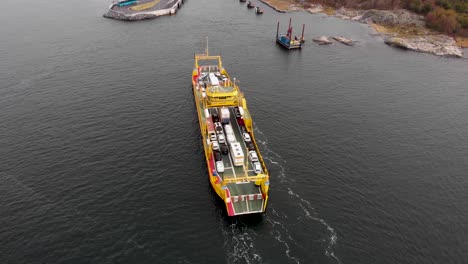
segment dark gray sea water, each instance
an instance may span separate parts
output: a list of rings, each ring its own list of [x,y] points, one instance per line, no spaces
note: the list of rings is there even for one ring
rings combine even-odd
[[[43,0],[31,1],[19,0],[2,3],[0,54],[0,263],[281,263],[468,263],[468,60],[443,58],[389,48],[366,25],[308,13],[279,14],[264,6],[265,15],[257,16],[236,0],[187,0],[177,15],[130,23],[102,18],[110,2],[102,0],[76,1]],[[257,138],[271,174],[271,189],[268,211],[261,217],[228,218],[223,206],[208,184],[190,81],[194,53],[203,51],[206,35],[209,39],[211,53],[222,53],[225,66],[232,76],[239,79],[255,122]],[[298,34],[302,23],[306,24],[306,44],[302,51],[286,52],[273,42],[278,20],[285,30],[290,16]],[[314,44],[310,39],[320,35],[342,35],[360,41],[355,48],[337,44],[325,47]]]

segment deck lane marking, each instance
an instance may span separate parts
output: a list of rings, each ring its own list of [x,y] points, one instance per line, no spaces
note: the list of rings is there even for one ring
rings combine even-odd
[[[232,164],[231,168],[233,172],[234,176],[234,178],[237,178],[234,168],[234,163],[232,159],[231,155],[229,155],[229,158],[231,162],[231,166]]]
[[[243,138],[243,133],[242,135],[241,129],[237,121],[237,117],[235,117],[235,113],[234,112],[233,107],[231,107],[229,108],[234,117],[234,121],[232,122],[236,123],[236,125],[238,128],[238,132],[239,132],[242,143],[243,147],[244,145],[244,150],[246,154],[245,157],[246,158],[248,159],[248,153],[249,151],[247,147],[246,143]],[[248,170],[249,165],[247,162],[247,168]]]

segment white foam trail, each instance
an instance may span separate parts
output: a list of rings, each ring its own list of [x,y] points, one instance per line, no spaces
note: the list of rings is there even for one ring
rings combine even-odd
[[[238,263],[242,260],[249,264],[258,263],[262,263],[262,258],[258,252],[256,252],[253,240],[253,237],[255,234],[254,230],[240,228],[237,223],[229,224],[229,227],[223,229],[224,242],[224,246],[229,253],[227,257],[227,263],[233,264]],[[220,219],[222,223],[225,220]]]
[[[224,220],[220,218],[224,240],[224,247],[229,252],[227,258],[227,263],[231,264],[242,262],[249,263],[262,263],[262,257],[257,251],[254,242],[256,234],[254,230],[248,228],[244,228],[237,223],[232,223],[226,229]],[[301,259],[293,254],[291,250],[291,244],[299,247],[303,246],[292,237],[287,225],[283,219],[288,219],[287,215],[278,212],[274,208],[270,207],[272,214],[266,215],[265,219],[272,227],[270,234],[274,237],[276,241],[284,246],[286,257],[294,263],[298,264],[303,263]],[[333,258],[338,264],[342,263],[333,251],[334,244],[336,246],[337,236],[335,230],[322,219],[317,216],[311,203],[292,190],[291,187],[287,187],[287,191],[290,196],[297,201],[297,203],[302,210],[306,219],[319,223],[324,226],[330,233],[330,237],[324,253],[327,256]],[[287,177],[285,170],[286,161],[277,153],[268,148],[268,144],[266,139],[257,139],[257,143],[261,146],[264,159],[277,168],[277,170],[274,176],[285,186],[290,185],[294,180]],[[256,133],[265,138],[262,132],[254,125]]]
[[[284,240],[281,238],[281,234],[277,228],[275,230],[275,226],[279,228],[286,234],[286,238],[294,244],[296,245],[298,244],[291,236],[288,229],[286,227],[283,223],[279,222],[268,216],[267,215],[266,220],[272,224],[273,228],[271,232],[270,233],[275,236],[276,241],[277,241],[285,246],[285,253],[287,257],[295,262],[295,263],[300,264],[300,260],[296,257],[291,255],[290,247],[288,243]],[[275,211],[277,210],[272,209],[273,215],[281,217],[277,212]],[[286,217],[282,217],[283,218],[288,218]]]
[[[283,240],[282,241],[281,234],[278,230],[274,230],[274,233],[276,233],[275,239],[279,242],[283,244],[286,248],[286,249],[285,253],[287,257],[295,262],[295,263],[300,264],[300,260],[290,254],[290,248],[287,242]],[[273,235],[273,232],[272,233]]]
[[[338,257],[333,253],[333,248],[336,244],[338,238],[335,231],[326,221],[319,217],[312,215],[310,211],[315,215],[314,208],[309,201],[303,198],[298,194],[293,191],[290,187],[287,187],[288,193],[290,196],[300,201],[297,203],[301,208],[307,219],[318,222],[325,227],[330,233],[329,241],[326,247],[325,251],[325,255],[334,259],[340,264],[342,263]],[[283,166],[286,162],[281,156],[268,148],[267,139],[264,140],[257,140],[263,147],[262,153],[264,154],[264,159],[268,161],[275,166],[277,166],[279,169],[277,176],[281,183],[286,184],[294,181],[286,177],[285,170],[285,166]],[[295,243],[297,242],[291,237],[286,225],[267,217],[267,219],[276,226],[280,227],[287,235],[289,240]],[[298,259],[289,255],[289,245],[284,241],[280,241],[278,238],[277,240],[284,243],[287,249],[286,253],[288,257],[294,259],[298,263],[300,263]],[[254,124],[254,132],[263,136],[263,134]],[[272,211],[274,215],[281,218],[277,211],[273,209]],[[287,219],[287,216],[282,217]],[[278,161],[275,160],[276,157]],[[271,157],[274,156],[275,158]]]

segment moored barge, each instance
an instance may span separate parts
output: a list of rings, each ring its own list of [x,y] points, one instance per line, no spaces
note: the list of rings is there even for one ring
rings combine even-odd
[[[290,49],[301,49],[303,45],[304,41],[305,43],[304,34],[305,24],[303,24],[302,33],[302,35],[298,37],[297,35],[293,37],[292,30],[291,22],[291,18],[290,17],[288,29],[286,34],[280,34],[279,31],[279,21],[277,25],[276,42],[285,48],[289,50]]]

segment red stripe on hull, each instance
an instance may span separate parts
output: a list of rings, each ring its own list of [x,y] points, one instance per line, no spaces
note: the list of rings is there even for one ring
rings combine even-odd
[[[232,201],[231,201],[227,203],[227,208],[229,217],[230,216],[234,216],[235,214],[234,207],[233,209]],[[230,198],[230,193],[229,189],[226,189],[226,197],[229,198]]]
[[[214,169],[215,167],[214,161],[213,159],[213,155],[211,154],[209,158],[209,168],[208,168],[211,173],[212,173],[216,170]]]

